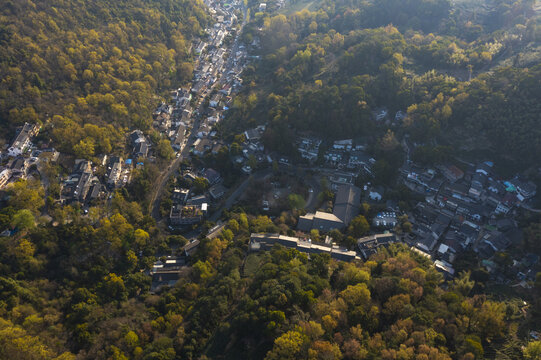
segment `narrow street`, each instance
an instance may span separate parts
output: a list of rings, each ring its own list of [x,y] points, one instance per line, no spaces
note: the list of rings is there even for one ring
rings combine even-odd
[[[246,23],[247,10],[243,2],[239,2],[242,4],[243,20],[236,33],[234,41],[230,44],[229,48],[222,47],[220,50],[224,50],[224,53],[229,53],[228,59],[221,67],[217,67],[217,81],[210,82],[209,88],[196,93],[195,95],[198,99],[196,105],[196,109],[191,116],[193,123],[192,129],[184,143],[180,149],[177,156],[161,174],[151,192],[148,211],[151,215],[159,224],[162,219],[160,212],[160,204],[163,193],[168,181],[178,170],[183,160],[190,157],[190,152],[199,137],[198,135],[206,125],[202,115],[207,110],[205,105],[206,99],[218,86],[223,87],[228,81],[231,82],[231,77],[226,75],[234,71],[238,76],[242,70],[237,56],[240,46],[240,36],[242,29]],[[197,69],[202,69],[213,65],[210,54],[200,53],[194,65],[194,73],[197,73]],[[226,207],[230,207],[242,191],[242,185],[240,189],[235,197],[226,201]],[[196,75],[193,82],[194,86],[191,90],[193,92],[196,83],[203,81]],[[213,215],[212,219],[218,219],[221,215],[221,209]],[[220,5],[213,2],[206,2],[209,7],[219,7]],[[244,181],[244,188],[248,181]]]

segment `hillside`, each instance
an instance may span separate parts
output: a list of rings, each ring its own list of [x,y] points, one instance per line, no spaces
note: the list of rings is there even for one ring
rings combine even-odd
[[[0,359],[59,360],[228,360],[243,359],[288,360],[454,360],[541,360],[541,228],[539,155],[541,151],[541,83],[539,6],[528,0],[272,0],[264,3],[252,0],[3,0],[0,9],[0,258]]]
[[[209,19],[202,2],[158,0],[152,1],[86,1],[66,0],[51,1],[37,0],[9,1],[3,2],[0,12],[0,117],[3,134],[12,134],[16,126],[26,122],[46,123],[46,135],[54,140],[52,145],[64,152],[87,158],[103,153],[108,153],[122,145],[123,129],[138,128],[148,130],[152,121],[151,114],[158,101],[157,95],[169,90],[173,84],[191,80],[192,72],[190,51],[192,38],[201,34]],[[10,135],[2,139],[10,142]]]
[[[311,130],[317,134],[338,138],[372,136],[377,128],[381,134],[389,127],[399,134],[411,136],[416,143],[434,146],[434,144],[451,145],[456,153],[477,161],[473,153],[489,150],[498,163],[514,163],[523,169],[536,165],[527,154],[540,152],[541,119],[538,105],[540,73],[535,54],[541,35],[537,24],[538,16],[531,3],[495,1],[479,9],[471,8],[470,3],[450,4],[443,2],[414,1],[403,5],[385,1],[359,3],[340,1],[321,5],[312,11],[305,10],[288,15],[260,14],[246,33],[247,39],[260,38],[260,47],[256,51],[262,60],[244,75],[247,81],[255,85],[246,90],[246,102],[239,99],[231,128],[246,123],[269,123],[265,144],[290,156],[294,154],[291,144],[292,132]],[[391,115],[400,110],[408,113],[408,121],[400,124],[375,124],[372,111],[387,108]]]
[[[42,227],[32,230],[23,238],[1,238],[0,303],[3,307],[0,322],[0,358],[23,356],[28,359],[73,358],[69,350],[80,358],[147,359],[236,359],[240,358],[259,359],[483,359],[505,354],[511,359],[522,359],[522,343],[516,328],[523,321],[522,302],[515,300],[501,302],[483,295],[482,272],[463,272],[452,281],[443,284],[443,275],[434,268],[429,260],[399,244],[381,250],[367,261],[342,262],[330,259],[329,255],[308,255],[276,245],[270,252],[246,254],[250,231],[276,231],[277,227],[266,217],[235,213],[217,238],[203,240],[175,286],[156,295],[149,292],[150,277],[136,270],[137,258],[133,251],[122,248],[142,249],[146,254],[156,243],[145,231],[130,225],[120,213],[95,225],[80,216],[70,224],[56,227]]]

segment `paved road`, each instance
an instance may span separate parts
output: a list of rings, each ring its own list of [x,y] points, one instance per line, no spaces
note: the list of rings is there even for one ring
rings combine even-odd
[[[257,172],[253,174],[244,180],[237,188],[227,199],[222,207],[213,214],[209,219],[209,220],[214,222],[218,220],[221,216],[224,209],[228,209],[232,207],[236,203],[238,199],[245,191],[249,184],[251,180],[258,180],[263,179],[270,175],[273,172],[269,169],[265,169]]]
[[[157,221],[161,220],[160,209],[160,201],[165,187],[169,179],[178,169],[183,160],[190,157],[190,149],[196,138],[197,130],[191,132],[184,146],[180,151],[181,155],[172,162],[165,171],[161,173],[156,185],[152,190],[151,199],[149,205],[149,211],[152,217]],[[199,129],[200,120],[197,117],[194,122],[193,129]],[[197,111],[201,112],[203,107],[202,102],[198,106]]]
[[[522,203],[519,206],[525,209],[535,213],[541,213],[541,209],[537,209],[533,208],[526,204]]]
[[[165,171],[161,173],[156,185],[153,189],[149,206],[150,213],[153,218],[157,221],[161,220],[160,209],[160,200],[167,182],[176,170],[177,171],[184,157],[180,156],[171,163]]]
[[[306,182],[310,187],[313,191],[309,193],[308,200],[307,198],[305,209],[309,212],[313,212],[317,209],[318,199],[317,195],[321,192],[321,185],[319,181],[312,176],[311,176],[309,177],[308,177]]]

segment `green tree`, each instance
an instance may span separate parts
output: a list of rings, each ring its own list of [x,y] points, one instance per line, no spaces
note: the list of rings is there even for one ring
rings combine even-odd
[[[208,188],[209,187],[209,183],[207,179],[206,178],[198,177],[194,179],[193,184],[194,190],[196,194],[201,194],[205,192]]]
[[[358,238],[366,234],[367,234],[370,229],[370,225],[366,219],[363,215],[359,215],[353,219],[352,220],[348,228],[348,232],[353,236],[356,238]]]
[[[290,206],[291,209],[302,209],[304,208],[306,203],[304,199],[301,195],[297,194],[289,194],[288,197],[288,202]]]
[[[103,295],[107,301],[116,300],[125,300],[127,297],[127,292],[122,277],[115,274],[115,273],[111,273],[106,275],[100,285],[101,290]]]
[[[234,234],[236,234],[238,233],[240,229],[240,225],[239,224],[235,219],[232,219],[228,221],[227,226]]]
[[[147,245],[148,241],[149,241],[150,235],[145,231],[141,229],[137,229],[136,231],[135,229],[134,236],[135,244],[141,248]]]
[[[128,331],[124,337],[124,340],[128,348],[133,351],[138,345],[139,343],[139,338],[135,332],[131,330],[129,332]]]
[[[342,297],[347,304],[351,307],[362,306],[366,306],[369,304],[371,296],[370,292],[367,287],[365,283],[360,283],[355,285],[348,285],[346,289],[339,293],[341,298]]]
[[[450,288],[458,292],[464,296],[468,295],[475,285],[475,281],[471,280],[470,281],[471,271],[464,271],[459,274],[459,277],[455,278],[452,283]]]
[[[25,230],[32,229],[35,225],[35,220],[34,216],[31,211],[27,209],[22,209],[24,210],[20,210],[16,213],[15,214],[12,219],[12,227],[21,230]]]
[[[39,337],[30,335],[22,328],[7,320],[0,319],[0,358],[5,359],[24,359],[35,360],[56,359],[71,360],[76,359],[74,355],[67,352],[58,357]]]
[[[272,350],[267,353],[265,360],[290,360],[298,359],[300,355],[304,342],[305,344],[306,339],[305,335],[297,331],[288,331],[279,337],[274,341],[274,345]]]
[[[156,151],[159,157],[163,158],[164,159],[169,160],[174,158],[174,152],[171,146],[171,144],[169,140],[165,139],[161,139],[158,143],[156,147]]]
[[[87,139],[80,140],[79,143],[73,146],[73,153],[74,153],[76,157],[80,158],[89,159],[94,156],[95,147],[94,140],[90,138],[85,138]]]
[[[39,213],[39,209],[45,204],[44,195],[44,190],[40,183],[36,181],[26,180],[20,180],[8,186],[8,191],[9,197],[8,204],[16,209],[20,210],[27,209],[37,216]]]
[[[528,345],[524,348],[523,353],[525,359],[532,360],[537,360],[541,359],[541,341],[535,341],[528,343]]]
[[[399,143],[395,136],[394,132],[390,130],[388,130],[385,135],[384,135],[380,141],[380,148],[384,151],[390,151],[396,149],[399,145]]]

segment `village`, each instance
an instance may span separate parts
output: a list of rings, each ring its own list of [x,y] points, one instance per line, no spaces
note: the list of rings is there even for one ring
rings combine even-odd
[[[213,133],[209,130],[223,118],[223,112],[241,86],[240,74],[246,62],[246,49],[238,43],[238,21],[235,13],[242,13],[242,3],[238,1],[223,5],[219,2],[209,1],[208,5],[216,21],[213,27],[205,30],[207,36],[191,46],[196,57],[193,84],[190,89],[177,89],[171,92],[170,104],[163,103],[154,112],[154,128],[170,141],[172,148],[177,151],[177,159],[186,147],[191,135],[195,139],[190,145],[190,151],[196,155],[201,155],[212,147],[216,150],[221,146],[213,141]],[[125,157],[102,154],[96,163],[83,159],[76,159],[71,170],[61,184],[60,204],[80,204],[86,213],[91,205],[100,200],[110,199],[114,191],[130,183],[132,170],[144,166],[144,160],[155,161],[155,156],[152,141],[140,130],[136,129],[127,134]],[[4,167],[0,168],[0,190],[20,179],[39,176],[47,162],[57,162],[62,154],[52,148],[34,145],[32,141],[38,136],[41,128],[38,124],[25,123],[17,132],[11,144],[2,155]],[[236,40],[229,46],[224,43],[227,39],[231,44],[233,36]]]
[[[184,180],[174,186],[165,218],[170,232],[189,234],[189,243],[179,252],[157,262],[152,272],[154,279],[153,290],[178,279],[178,269],[198,246],[201,225],[207,221],[217,225],[209,232],[211,236],[222,229],[219,217],[222,211],[243,200],[254,214],[276,214],[286,209],[289,195],[298,195],[305,200],[305,214],[298,216],[296,230],[286,234],[251,234],[250,251],[259,251],[271,248],[276,243],[307,253],[326,253],[338,260],[366,259],[380,248],[396,242],[405,243],[419,254],[432,260],[435,266],[450,279],[455,275],[454,263],[467,251],[474,251],[494,281],[526,285],[526,281],[534,279],[540,258],[531,254],[511,259],[504,274],[499,266],[498,255],[520,245],[523,236],[516,219],[519,209],[530,209],[529,201],[537,194],[536,185],[519,175],[509,178],[500,178],[490,160],[478,163],[459,161],[428,167],[413,163],[409,155],[414,145],[404,138],[401,144],[407,156],[399,171],[398,185],[405,186],[419,200],[412,206],[403,206],[389,195],[394,190],[390,185],[378,184],[373,180],[377,158],[364,140],[342,139],[329,143],[309,133],[298,133],[295,142],[297,156],[293,157],[267,151],[262,140],[267,126],[260,125],[240,133],[241,147],[236,155],[229,151],[228,158],[232,167],[238,170],[239,181],[227,187],[220,172],[210,167],[193,166],[182,168],[173,174]],[[257,47],[257,38],[251,45],[244,45],[238,40],[243,20],[238,18],[245,10],[240,0],[226,4],[216,1],[207,1],[216,22],[211,28],[206,29],[207,36],[195,42],[191,48],[196,58],[191,87],[173,89],[169,99],[158,106],[154,112],[153,128],[169,141],[176,152],[174,163],[180,165],[183,160],[202,158],[209,154],[216,156],[231,145],[217,135],[216,126],[225,119],[235,96],[242,88],[242,72],[246,65],[258,58],[248,56],[251,47]],[[110,200],[116,190],[130,183],[132,171],[155,159],[155,145],[143,131],[136,129],[126,134],[126,157],[102,154],[96,163],[78,158],[61,185],[60,204],[79,204],[85,214],[96,201]],[[56,162],[61,154],[52,147],[35,147],[32,142],[40,132],[40,125],[25,123],[18,131],[2,156],[0,172],[0,190],[21,179],[38,177],[48,162]],[[329,235],[333,230],[344,231],[361,212],[364,203],[378,211],[369,219],[371,225],[369,233],[357,239],[355,246],[348,248],[341,246]],[[391,127],[402,122],[408,115],[400,110],[392,116],[385,108],[373,112],[374,123]],[[316,198],[325,191],[332,192],[332,207]],[[249,191],[255,180],[266,191]],[[320,241],[311,238],[314,230],[322,234]],[[295,184],[299,178],[303,178],[303,185]],[[286,179],[280,184],[278,173]],[[262,3],[259,10],[264,12],[266,6]]]
[[[465,162],[442,164],[432,167],[423,167],[407,159],[400,168],[396,188],[407,188],[414,197],[413,206],[406,206],[390,197],[394,189],[387,186],[372,184],[373,170],[376,159],[368,152],[365,144],[348,139],[334,141],[322,152],[323,139],[301,133],[296,141],[300,162],[296,163],[288,157],[266,152],[260,140],[264,125],[244,132],[243,155],[231,158],[257,183],[253,186],[261,189],[251,198],[251,188],[239,200],[247,209],[256,214],[275,214],[287,209],[284,202],[288,195],[296,192],[306,196],[305,214],[298,217],[295,231],[288,231],[287,235],[253,233],[250,242],[250,251],[268,250],[276,243],[306,253],[326,253],[337,260],[348,261],[359,259],[366,260],[380,248],[393,243],[405,243],[418,254],[429,259],[449,280],[457,274],[453,264],[467,252],[473,252],[487,270],[492,281],[526,287],[534,278],[539,264],[539,257],[531,253],[508,255],[509,250],[520,248],[523,235],[516,218],[521,209],[527,209],[537,190],[535,184],[519,175],[506,179],[499,177],[490,161],[473,164]],[[366,236],[358,238],[353,248],[340,247],[332,237],[334,230],[345,231],[365,205],[378,210],[369,220],[371,229]],[[204,201],[215,201],[228,192],[215,170],[207,169],[211,175],[200,173],[212,185]],[[314,200],[322,191],[321,182],[333,193],[332,209]],[[190,256],[200,241],[195,240],[186,247],[182,256]],[[286,185],[277,183],[278,174],[289,179]],[[184,203],[191,206],[205,195],[201,195]],[[254,161],[256,170],[244,165],[251,157]],[[507,258],[504,272],[500,258],[503,253]],[[205,214],[198,214],[193,221],[202,221]],[[171,211],[171,223],[175,223],[176,211]],[[304,186],[296,185],[296,178],[302,178]],[[186,194],[187,189],[176,189],[175,193]],[[169,271],[166,265],[154,272]],[[317,239],[312,239],[314,232],[322,235]]]

